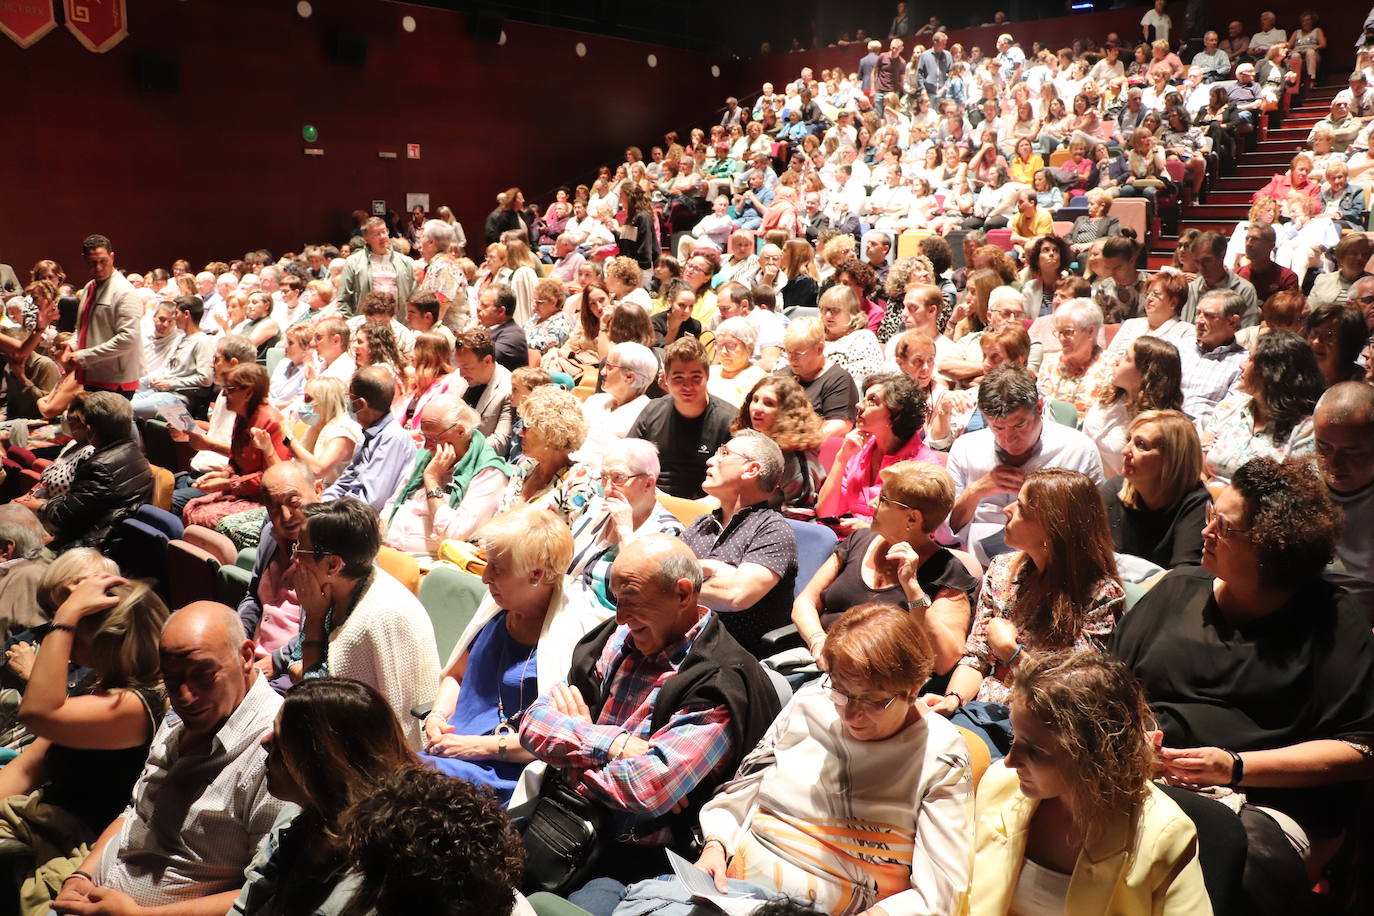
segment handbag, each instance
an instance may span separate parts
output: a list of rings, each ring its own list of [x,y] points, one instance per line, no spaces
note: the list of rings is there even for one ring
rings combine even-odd
[[[549,768],[545,774],[538,799],[521,835],[526,855],[523,890],[526,894],[544,892],[564,896],[582,886],[594,875],[602,850],[602,827],[604,812],[600,805],[579,795],[554,768]]]

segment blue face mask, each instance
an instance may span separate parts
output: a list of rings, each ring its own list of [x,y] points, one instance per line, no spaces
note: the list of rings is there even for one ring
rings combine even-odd
[[[309,426],[314,426],[318,419],[318,415],[314,403],[302,403],[297,413],[299,420]]]
[[[357,413],[352,401],[350,400],[347,404],[347,412],[350,418],[356,421],[358,418]]]

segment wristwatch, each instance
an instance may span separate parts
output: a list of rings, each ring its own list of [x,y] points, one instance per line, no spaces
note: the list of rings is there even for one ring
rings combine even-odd
[[[929,608],[932,603],[928,595],[924,593],[917,598],[907,602],[908,611],[923,610]]]
[[[1244,766],[1243,759],[1237,751],[1226,750],[1233,757],[1231,780],[1228,787],[1238,787],[1244,778]]]
[[[427,498],[436,499],[444,499],[447,495],[447,490],[443,487],[436,487],[425,490],[425,494]]]

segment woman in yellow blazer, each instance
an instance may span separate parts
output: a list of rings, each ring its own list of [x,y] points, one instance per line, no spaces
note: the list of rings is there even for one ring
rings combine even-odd
[[[972,916],[1024,916],[1054,914],[1132,916],[1136,914],[1209,916],[1212,912],[1197,855],[1197,839],[1192,821],[1151,782],[1155,757],[1147,732],[1149,714],[1139,686],[1123,663],[1087,649],[1043,653],[1021,663],[1010,703],[1014,742],[1008,756],[988,769],[977,789],[974,866],[970,904]]]

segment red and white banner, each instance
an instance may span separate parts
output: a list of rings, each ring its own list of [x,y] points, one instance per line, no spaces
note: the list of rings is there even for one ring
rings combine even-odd
[[[88,51],[100,53],[108,51],[127,36],[126,0],[63,0],[67,27]]]
[[[22,48],[28,48],[54,28],[56,22],[52,0],[0,0],[0,30]]]

